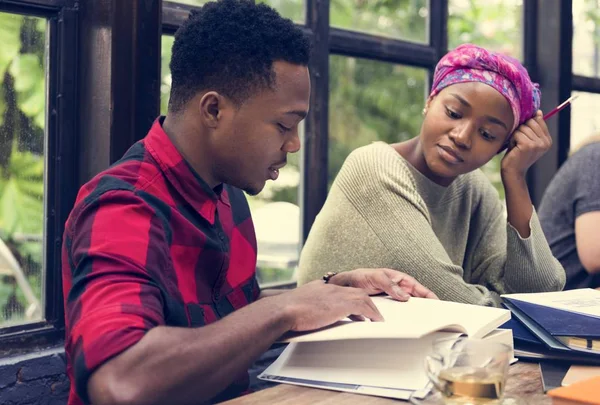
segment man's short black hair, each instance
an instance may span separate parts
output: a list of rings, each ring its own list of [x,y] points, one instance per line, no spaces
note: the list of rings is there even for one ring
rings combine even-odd
[[[240,104],[256,91],[275,84],[273,66],[274,61],[283,61],[298,65],[307,66],[309,61],[310,45],[308,38],[304,34],[291,20],[283,18],[269,6],[246,0],[222,0],[208,3],[191,13],[188,19],[175,34],[170,65],[172,77],[172,86],[169,104],[169,112],[177,112],[201,90],[215,90],[232,99],[236,104]]]

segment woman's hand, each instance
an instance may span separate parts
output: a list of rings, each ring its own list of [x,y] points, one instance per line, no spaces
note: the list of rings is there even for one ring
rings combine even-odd
[[[425,298],[439,299],[434,293],[420,283],[414,278],[402,272],[386,268],[364,268],[339,273],[330,279],[330,283],[343,286],[358,288],[362,290],[369,295],[375,295],[385,293],[389,295],[393,298],[400,301],[407,301],[410,296]]]
[[[545,122],[542,113],[539,109],[535,116],[527,121],[516,129],[512,135],[507,152],[501,162],[501,169],[504,178],[506,175],[524,178],[529,167],[551,148],[552,144],[552,140]]]

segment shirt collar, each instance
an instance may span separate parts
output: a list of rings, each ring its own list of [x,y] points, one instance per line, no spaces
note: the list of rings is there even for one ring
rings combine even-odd
[[[217,203],[220,201],[229,206],[229,201],[227,197],[227,193],[223,191],[224,187],[222,183],[213,189],[198,175],[177,149],[163,129],[162,124],[165,117],[159,117],[154,123],[148,134],[144,140],[144,144],[147,150],[154,159],[159,165],[161,170],[169,182],[183,198],[188,203],[210,223],[214,224],[216,213]]]

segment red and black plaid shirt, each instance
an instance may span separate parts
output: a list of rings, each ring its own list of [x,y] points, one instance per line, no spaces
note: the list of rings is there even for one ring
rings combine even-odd
[[[131,148],[121,160],[83,186],[66,224],[62,255],[63,285],[65,300],[67,370],[71,383],[69,405],[88,403],[87,384],[91,373],[105,362],[135,344],[152,328],[160,325],[196,327],[211,323],[257,299],[260,292],[255,278],[256,256],[256,240],[248,204],[242,191],[227,185],[212,189],[199,177],[182,157],[163,130],[161,120],[157,120],[146,137]],[[247,373],[220,395],[219,399],[236,396],[247,388],[248,378]]]

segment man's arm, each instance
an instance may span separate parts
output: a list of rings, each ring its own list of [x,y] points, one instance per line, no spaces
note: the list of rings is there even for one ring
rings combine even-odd
[[[161,326],[152,329],[135,345],[99,368],[91,377],[88,384],[89,397],[94,405],[113,404],[197,404],[210,399],[222,391],[282,334],[290,329],[292,319],[284,308],[278,307],[270,297],[248,306],[213,324],[198,328],[180,328]]]
[[[162,295],[157,283],[162,270],[168,266],[169,252],[161,222],[154,208],[141,197],[128,191],[113,191],[102,195],[83,208],[79,208],[67,224],[66,241],[66,280],[66,319],[68,330],[66,346],[74,372],[77,392],[84,400],[95,405],[114,404],[194,404],[209,400],[246,372],[248,365],[285,332],[317,329],[349,316],[380,321],[382,317],[364,289],[337,286],[320,281],[260,300],[212,324],[196,329],[164,326]],[[392,288],[393,281],[375,272],[369,285],[381,284],[379,290],[401,300],[407,299]],[[428,290],[414,287],[416,282],[397,280],[401,290],[414,295],[427,294]],[[361,270],[355,274],[362,280]]]
[[[286,292],[287,292],[291,291],[288,289],[264,289],[266,290],[261,290],[261,292],[258,298],[259,299],[276,296]]]
[[[588,273],[595,274],[600,272],[600,211],[594,211],[585,213],[577,217],[575,221],[575,237],[578,256],[581,263]]]
[[[137,343],[116,357],[108,361],[92,374],[88,384],[88,391],[91,402],[95,405],[120,404],[196,404],[209,400],[223,390],[280,336],[288,330],[301,331],[316,329],[326,326],[346,317],[383,321],[382,317],[364,289],[345,287],[316,281],[291,291],[257,301],[208,326],[192,329],[160,326],[152,329]],[[377,280],[368,283],[383,283],[377,292],[386,292],[398,299],[408,299],[392,290],[392,281],[373,270],[369,270]],[[401,288],[407,292],[431,296],[430,291],[421,286],[407,285],[399,281]]]
[[[280,335],[291,327],[289,312],[283,311],[285,306],[264,300],[209,326],[193,329],[164,326],[163,304],[158,283],[161,271],[169,266],[169,247],[157,208],[130,191],[118,190],[95,196],[75,210],[67,227],[66,247],[70,273],[66,273],[67,281],[66,318],[69,332],[66,346],[74,372],[77,392],[85,401],[95,404],[191,404],[209,400],[235,380],[259,354]],[[369,316],[378,317],[371,308]]]

